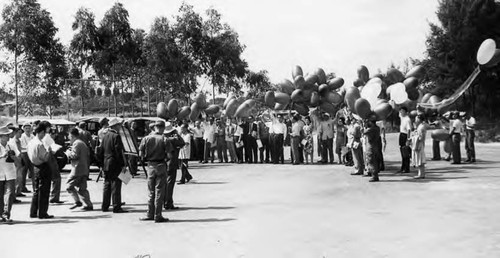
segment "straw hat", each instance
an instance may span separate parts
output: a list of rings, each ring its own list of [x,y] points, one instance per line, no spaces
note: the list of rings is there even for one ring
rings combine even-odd
[[[167,134],[175,130],[175,129],[172,124],[171,122],[166,122],[165,124],[165,128],[164,133]]]
[[[7,126],[3,126],[5,127],[0,127],[0,135],[8,135],[12,133],[13,132],[11,128],[10,130]]]
[[[113,126],[121,124],[121,122],[122,122],[120,118],[115,118],[117,117],[110,119],[108,123],[109,128],[110,127],[114,127]]]

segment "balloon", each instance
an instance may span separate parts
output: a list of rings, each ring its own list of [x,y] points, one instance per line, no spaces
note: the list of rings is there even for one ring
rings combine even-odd
[[[256,101],[252,99],[248,99],[244,101],[243,104],[247,104],[250,108],[254,108],[256,105]]]
[[[304,101],[302,102],[308,102],[310,99],[312,95],[312,93],[315,91],[309,90],[303,90]]]
[[[496,50],[496,42],[492,39],[491,38],[483,41],[481,45],[478,50],[476,58],[477,58],[477,62],[481,65],[484,65],[491,61],[495,54]]]
[[[444,141],[444,143],[443,150],[447,153],[451,153],[452,151],[451,140],[448,140]]]
[[[303,76],[303,71],[301,67],[297,65],[293,68],[292,73],[292,78],[295,79],[295,77],[300,76],[298,75]]]
[[[200,114],[200,110],[198,106],[198,103],[194,102],[191,106],[191,111],[189,115],[190,120],[193,121],[197,120]]]
[[[372,113],[370,104],[367,100],[363,98],[360,98],[356,100],[355,105],[356,114],[357,114],[363,119],[367,119],[371,113]]]
[[[380,103],[374,108],[374,112],[377,118],[377,120],[385,120],[391,113],[393,109],[391,105],[387,103]]]
[[[362,65],[357,69],[358,79],[359,79],[364,83],[368,81],[369,77],[369,72],[366,66]]]
[[[290,100],[291,100],[289,95],[285,93],[284,93],[279,92],[275,93],[275,101],[280,104],[285,105],[289,104]]]
[[[284,79],[284,80],[277,84],[278,88],[279,91],[290,95],[293,91],[295,88],[294,84],[289,80],[288,79]]]
[[[421,102],[422,103],[427,103],[431,97],[432,95],[431,93],[427,93],[422,97]]]
[[[337,77],[338,78],[334,78],[330,80],[329,80],[327,84],[330,91],[336,90],[337,89],[343,86],[344,84],[345,83],[343,78]]]
[[[189,106],[185,106],[181,108],[177,115],[177,119],[180,120],[182,120],[189,116],[189,115],[191,111],[191,110]]]
[[[291,98],[291,100],[294,102],[303,102],[308,101],[308,99],[305,95],[304,91],[299,89],[297,89],[292,93]]]
[[[390,68],[387,72],[387,78],[390,83],[395,83],[402,82],[404,79],[405,78],[401,71],[395,68]]]
[[[408,98],[405,85],[402,83],[397,83],[393,85],[392,84],[392,88],[390,92],[391,98],[391,100],[394,100],[396,104],[401,104],[407,100]]]
[[[385,76],[379,73],[374,75],[371,77],[371,79],[376,78],[378,78],[382,80],[384,77]]]
[[[276,103],[274,109],[277,110],[284,110],[287,106],[287,104]]]
[[[417,87],[419,83],[417,78],[413,77],[408,77],[410,78],[405,79],[403,82],[407,88],[417,88]]]
[[[419,92],[416,88],[412,87],[406,87],[406,91],[408,96],[408,99],[413,100],[411,101],[415,101],[418,100],[419,96]]]
[[[234,96],[232,96],[231,92],[229,97],[228,95],[228,99],[227,97],[223,104],[223,105],[224,110],[227,106],[230,100],[234,99]]]
[[[252,108],[250,106],[248,103],[244,103],[240,105],[236,111],[235,116],[239,118],[243,117],[247,117],[250,116],[250,112]]]
[[[157,106],[157,117],[163,118],[164,119],[168,119],[168,112],[167,105],[163,102],[159,102]]]
[[[196,96],[195,101],[197,104],[198,109],[203,110],[207,108],[208,106],[206,102],[206,99],[205,94],[201,93],[200,93]]]
[[[319,77],[318,79],[318,75],[314,74],[310,74],[305,77],[305,81],[307,84],[312,86],[314,84],[318,83]]]
[[[275,95],[273,91],[268,91],[267,93],[266,91],[265,98],[265,102],[266,106],[270,107],[268,108],[273,108],[275,104]]]
[[[219,112],[220,111],[220,107],[218,105],[212,104],[205,110],[205,113],[208,115],[213,115]]]
[[[318,84],[326,84],[326,75],[325,71],[321,68],[317,68],[314,73],[316,76],[317,74],[318,80]]]
[[[387,87],[386,92],[387,95],[389,96],[391,93],[391,91],[393,87],[393,85],[389,85],[391,86]]]
[[[382,81],[380,78],[376,77],[375,77],[371,79],[365,84],[365,86],[371,84],[377,84],[381,87],[383,82]]]
[[[305,116],[307,116],[309,113],[309,109],[305,104],[293,103],[292,108],[293,110],[297,111],[300,115]]]
[[[490,60],[489,62],[484,65],[484,66],[489,68],[497,65],[500,61],[500,49],[496,49],[494,55]]]
[[[414,66],[411,70],[406,73],[405,78],[416,77],[414,78],[421,79],[425,74],[425,72],[422,66],[420,65]]]
[[[303,76],[299,75],[295,77],[294,81],[295,89],[304,89],[305,85],[306,87],[306,82]]]
[[[329,92],[329,88],[328,85],[324,84],[322,84],[321,86],[320,84],[318,91],[321,97],[322,95],[323,97],[327,95],[326,94]]]
[[[342,101],[343,100],[341,96],[336,92],[328,91],[325,97],[326,101],[335,105],[336,105],[340,104]]]
[[[333,104],[327,102],[323,102],[320,106],[320,109],[325,112],[330,114],[333,115],[335,114],[337,110],[336,109],[333,105]]]
[[[233,117],[239,105],[239,103],[237,99],[232,99],[228,104],[225,110],[226,115],[229,117]]]
[[[378,78],[373,78],[375,79],[370,80],[363,88],[360,94],[362,98],[367,99],[371,106],[375,106],[381,91],[381,80]]]
[[[319,105],[320,101],[320,97],[318,93],[319,92],[312,92],[312,94],[310,100],[310,106],[315,107]]]
[[[178,109],[178,101],[175,99],[171,99],[168,103],[167,108],[168,112],[168,116],[171,117],[175,117],[177,115]]]
[[[360,98],[360,94],[358,88],[354,87],[350,87],[346,89],[345,100],[349,109],[352,111],[350,112],[355,112],[355,104],[356,100]]]
[[[429,98],[429,99],[428,103],[432,104],[436,104],[440,102],[441,102],[441,98],[437,97],[439,96],[433,95]]]
[[[363,86],[365,83],[363,80],[358,78],[359,79],[357,79],[353,82],[353,86],[358,87]]]
[[[378,99],[375,106],[377,106],[383,103],[388,103],[389,101],[385,99]]]

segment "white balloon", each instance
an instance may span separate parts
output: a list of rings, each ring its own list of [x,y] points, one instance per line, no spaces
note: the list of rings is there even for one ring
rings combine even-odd
[[[371,84],[376,84],[380,85],[381,88],[382,84],[382,80],[379,77],[375,77],[371,79],[366,83],[366,85]]]
[[[393,85],[392,84],[391,95],[391,100],[395,100],[393,101],[397,104],[401,104],[405,102],[408,98],[408,95],[406,91],[405,85],[402,83],[397,83]]]
[[[378,95],[379,97],[382,88],[381,87],[381,82],[380,84],[376,81],[372,82],[375,78],[369,81],[373,83],[366,84],[361,92],[361,97],[367,100],[373,108],[375,107],[378,100]],[[379,78],[380,82],[382,81]]]

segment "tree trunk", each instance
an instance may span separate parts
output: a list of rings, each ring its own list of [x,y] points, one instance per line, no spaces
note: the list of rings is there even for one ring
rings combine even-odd
[[[14,60],[15,70],[15,122],[18,123],[18,116],[19,111],[18,106],[18,69],[17,56],[18,58],[17,50],[15,50],[15,56]]]
[[[111,117],[110,108],[111,95],[110,97],[109,95],[108,99],[107,103],[108,101],[108,117]]]
[[[150,87],[148,84],[147,89],[147,108],[148,116],[151,116],[150,104],[151,102],[150,103],[151,99],[150,92]]]

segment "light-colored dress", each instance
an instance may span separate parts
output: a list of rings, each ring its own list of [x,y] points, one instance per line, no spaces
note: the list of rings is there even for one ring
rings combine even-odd
[[[190,146],[191,138],[191,134],[186,132],[187,133],[181,133],[181,136],[185,143],[185,145],[180,149],[179,153],[179,157],[178,157],[180,160],[185,159],[190,159],[191,151],[191,144]]]
[[[426,138],[427,126],[423,123],[418,126],[415,134],[412,140],[412,149],[414,150],[415,166],[420,166],[425,165],[426,161],[425,148],[425,142]]]
[[[314,153],[313,152],[313,141],[312,130],[312,126],[310,125],[305,125],[303,128],[304,133],[305,137],[306,143],[304,147],[304,152],[308,154]]]

